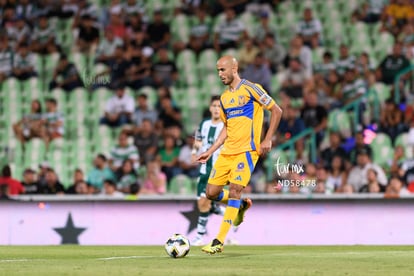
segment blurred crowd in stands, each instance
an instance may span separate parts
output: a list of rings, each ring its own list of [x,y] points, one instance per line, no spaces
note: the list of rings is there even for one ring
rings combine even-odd
[[[174,8],[174,17],[183,14],[193,19],[188,42],[172,39],[170,24],[165,18],[162,8],[147,12],[145,2],[138,0],[112,1],[102,8],[88,0],[60,1],[20,1],[0,0],[0,83],[11,77],[23,80],[38,76],[33,55],[60,54],[49,87],[50,91],[59,87],[69,93],[78,87],[85,86],[85,82],[59,42],[53,22],[55,18],[74,18],[71,28],[76,35],[71,51],[85,54],[106,69],[94,76],[94,80],[107,77],[108,82],[93,81],[89,88],[91,93],[103,85],[115,93],[107,102],[99,124],[119,130],[118,143],[111,146],[110,155],[97,154],[90,171],[74,170],[72,183],[61,183],[51,164],[43,162],[38,169],[28,168],[14,180],[9,165],[3,168],[0,184],[7,184],[9,194],[104,194],[118,196],[125,194],[165,194],[176,176],[183,174],[196,181],[198,165],[191,159],[191,150],[194,139],[193,133],[185,133],[182,121],[181,107],[173,100],[172,89],[177,83],[182,73],[178,70],[177,59],[181,52],[189,49],[198,55],[208,48],[220,54],[232,49],[239,62],[241,76],[262,85],[280,104],[284,112],[274,143],[276,149],[270,154],[279,154],[276,146],[288,141],[308,128],[314,128],[318,150],[316,163],[310,159],[307,139],[299,139],[295,144],[295,160],[282,162],[303,165],[303,172],[289,172],[275,177],[275,171],[268,177],[265,157],[260,160],[247,192],[260,193],[372,193],[386,192],[393,195],[414,192],[414,160],[411,152],[408,157],[406,147],[395,143],[400,134],[414,135],[414,113],[412,73],[405,74],[396,85],[401,93],[400,102],[395,101],[395,79],[400,72],[410,67],[414,59],[414,2],[409,0],[364,0],[349,16],[353,24],[376,25],[378,34],[388,33],[395,42],[387,55],[379,57],[368,51],[351,52],[353,42],[327,45],[322,30],[330,27],[322,24],[312,8],[304,8],[292,31],[288,47],[282,45],[278,27],[269,18],[285,16],[277,11],[286,1],[180,1]],[[42,139],[47,145],[54,139],[63,138],[65,119],[52,92],[44,112],[39,101],[32,101],[31,112],[13,125],[16,137],[22,144],[34,137]],[[330,129],[329,116],[332,112],[358,100],[359,124],[345,131]],[[373,152],[380,152],[370,145],[369,131],[385,136],[390,139],[393,151],[391,158],[382,164],[376,164]],[[387,98],[376,103],[380,108],[380,117],[363,116],[370,104],[367,95],[379,85],[384,85],[390,92]],[[239,16],[244,13],[251,13],[259,22],[257,29],[250,33]],[[148,95],[138,92],[148,85],[157,90],[157,101],[154,107],[148,104]],[[296,180],[287,185],[278,184],[278,179]],[[315,185],[302,185],[306,179],[315,181]],[[137,92],[134,97],[125,92],[126,88]],[[313,60],[321,48],[320,60]],[[279,82],[276,90],[274,80]],[[342,125],[338,119],[335,124]],[[208,117],[208,111],[202,115]]]

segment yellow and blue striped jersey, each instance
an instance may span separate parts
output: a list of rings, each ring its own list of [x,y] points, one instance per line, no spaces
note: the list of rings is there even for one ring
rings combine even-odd
[[[260,154],[260,141],[264,116],[263,109],[270,109],[275,103],[274,101],[260,85],[252,83],[244,79],[242,79],[238,86],[233,91],[225,90],[220,99],[221,103],[221,117],[227,128],[227,136],[220,154],[231,155],[249,151],[256,151]]]

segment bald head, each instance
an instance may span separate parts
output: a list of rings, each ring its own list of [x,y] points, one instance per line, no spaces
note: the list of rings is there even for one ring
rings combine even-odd
[[[235,81],[239,81],[240,79],[239,75],[238,74],[238,64],[237,60],[233,56],[228,55],[221,57],[217,62],[217,68],[219,76],[224,85],[230,85]]]

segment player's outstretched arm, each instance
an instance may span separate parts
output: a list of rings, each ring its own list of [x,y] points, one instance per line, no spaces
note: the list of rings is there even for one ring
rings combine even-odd
[[[271,150],[272,146],[272,137],[276,130],[280,122],[282,115],[282,110],[279,106],[279,105],[275,104],[275,106],[274,104],[270,110],[271,112],[269,127],[266,133],[265,137],[260,146],[260,154],[263,154],[262,155],[267,153]]]
[[[227,137],[227,132],[226,127],[225,125],[217,138],[215,142],[208,150],[197,157],[196,161],[202,163],[206,163],[214,152],[219,148],[221,147]]]

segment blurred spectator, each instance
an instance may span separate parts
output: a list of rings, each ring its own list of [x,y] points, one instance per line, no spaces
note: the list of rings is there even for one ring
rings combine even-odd
[[[104,116],[100,120],[100,124],[104,124],[111,127],[118,127],[132,122],[132,115],[134,111],[134,99],[130,96],[125,93],[125,89],[121,86],[116,89],[115,95],[108,99],[106,103],[105,112]]]
[[[366,52],[362,52],[356,61],[356,64],[355,64],[357,72],[362,78],[368,78],[370,73],[373,72],[375,72],[375,66],[370,58],[368,53]]]
[[[127,81],[126,85],[130,87],[135,90],[137,90],[145,86],[148,86],[152,84],[151,71],[152,67],[152,63],[147,52],[148,50],[153,51],[147,48],[143,49],[137,46],[135,41],[132,41],[128,48],[129,62],[130,65],[126,72],[127,76]]]
[[[354,189],[352,185],[346,184],[338,188],[337,193],[350,194],[354,193]]]
[[[45,161],[40,164],[39,165],[39,170],[37,175],[38,179],[38,181],[41,187],[46,186],[46,176],[48,169],[52,168],[51,167],[50,164],[46,161]]]
[[[321,43],[321,39],[322,25],[319,19],[314,18],[312,13],[312,9],[310,8],[305,8],[304,12],[303,13],[303,17],[299,22],[297,26],[297,32],[303,39],[303,44],[311,48],[317,48]]]
[[[33,34],[31,40],[31,50],[39,54],[45,55],[57,52],[58,48],[56,42],[54,26],[51,25],[48,19],[45,15],[41,15],[38,19],[37,24],[34,29]]]
[[[174,127],[182,128],[182,120],[181,111],[178,107],[174,107],[172,104],[172,100],[170,96],[166,96],[160,99],[161,108],[161,112],[159,113],[158,120],[158,125],[159,123],[161,129],[165,129],[169,128]]]
[[[127,196],[124,198],[127,200],[137,200],[140,193],[141,188],[139,184],[137,183],[133,183],[135,184],[131,184],[129,188],[129,192]]]
[[[379,184],[385,186],[387,183],[387,179],[384,171],[379,165],[372,163],[368,155],[368,152],[364,150],[360,150],[357,154],[357,165],[351,169],[348,176],[347,183],[353,186],[354,191],[360,191],[361,188],[368,183],[367,178],[367,172],[369,169],[373,169],[376,171]]]
[[[30,0],[20,0],[16,6],[15,10],[16,12],[16,17],[24,19],[29,20],[31,19],[36,8],[37,8],[35,4],[34,3],[30,3]]]
[[[216,25],[215,25],[213,42],[214,48],[217,52],[220,52],[232,48],[238,48],[238,45],[242,39],[248,37],[244,24],[240,20],[236,18],[236,15],[234,10],[228,7],[225,11],[225,17],[222,22],[220,22]]]
[[[106,83],[98,83],[94,85],[93,89],[103,86],[112,89],[116,89],[119,87],[124,87],[127,83],[127,76],[128,70],[132,64],[126,59],[125,50],[123,46],[117,46],[114,54],[113,58],[107,60],[108,68],[104,71],[97,74],[95,78],[99,79],[103,77],[109,76],[110,82]]]
[[[123,18],[121,15],[121,11],[120,10],[118,11],[112,11],[109,16],[109,22],[107,27],[112,29],[113,32],[115,36],[120,38],[125,41],[127,33],[127,29]]]
[[[410,23],[407,23],[398,37],[398,41],[402,43],[405,48],[406,52],[406,57],[410,59],[414,59],[414,22]]]
[[[155,160],[154,160],[147,163],[146,176],[141,190],[141,194],[162,194],[166,193],[167,189],[167,177],[164,172],[161,171],[159,162]]]
[[[150,119],[144,118],[139,128],[137,128],[134,137],[134,144],[137,148],[139,152],[139,156],[141,157],[141,164],[145,164],[155,156],[157,151],[158,143],[159,139],[157,134],[156,134],[154,129],[154,125]]]
[[[106,4],[101,7],[101,14],[99,18],[100,24],[105,27],[109,24],[110,18],[112,14],[115,14],[119,16],[124,16],[123,11],[123,5],[120,0],[111,0],[110,3]]]
[[[381,110],[381,116],[378,131],[388,134],[393,142],[397,136],[407,130],[403,121],[403,114],[402,112],[392,99],[387,99],[384,106]]]
[[[46,114],[44,115],[45,131],[43,131],[42,137],[45,142],[47,148],[52,140],[63,137],[64,133],[64,115],[57,110],[57,103],[56,99],[52,98],[48,98],[46,101]]]
[[[410,66],[410,61],[404,56],[402,51],[403,49],[401,43],[396,43],[393,48],[393,52],[384,59],[380,64],[377,69],[377,80],[378,80],[388,85],[393,85],[396,77],[401,71]]]
[[[194,178],[198,177],[199,173],[199,163],[194,161],[192,157],[192,151],[195,140],[193,135],[187,135],[185,142],[185,143],[180,149],[178,160],[179,167],[181,168],[182,172],[183,173],[192,178]]]
[[[78,28],[82,17],[87,15],[94,19],[98,18],[98,7],[94,4],[87,0],[78,0],[76,14],[75,14],[73,23],[72,28]]]
[[[4,35],[0,35],[0,84],[10,76],[12,72],[13,62],[13,57],[14,53],[9,46],[7,36]]]
[[[188,47],[192,50],[197,54],[211,45],[210,38],[211,27],[210,22],[207,17],[206,11],[200,7],[195,13],[196,17],[194,19],[193,24],[190,30],[190,35],[188,45]]]
[[[144,1],[140,0],[126,0],[122,7],[124,13],[129,16],[133,14],[145,15],[145,6]]]
[[[240,0],[236,1],[228,0],[221,0],[217,1],[214,1],[211,3],[212,15],[215,16],[224,11],[225,13],[228,9],[232,9],[235,13],[236,14],[240,14],[244,11],[248,1],[246,0]]]
[[[414,18],[414,9],[410,0],[395,0],[390,3],[385,9],[385,15],[383,20],[384,24],[382,28],[389,31],[396,36],[400,32],[402,27],[406,24],[408,20]]]
[[[77,190],[78,188],[78,184],[78,183],[83,182],[85,181],[83,172],[80,168],[76,168],[73,175],[73,183],[66,189],[66,193],[71,194],[77,194],[76,188]],[[80,191],[83,189],[81,188],[83,187],[79,188]],[[87,190],[89,189],[86,186]],[[79,185],[80,186],[82,186],[83,185]]]
[[[135,12],[128,15],[127,27],[126,32],[127,33],[126,40],[129,42],[136,39],[137,38],[135,38],[137,34],[142,34],[144,40],[146,26],[144,22],[140,13]],[[146,46],[150,46],[149,40]]]
[[[313,72],[312,59],[312,52],[310,48],[303,44],[303,40],[300,35],[295,35],[297,36],[293,37],[290,43],[290,47],[288,48],[288,52],[284,62],[285,67],[288,67],[291,59],[298,59],[300,60],[300,64],[302,64],[303,68],[306,72],[307,76],[311,76]]]
[[[87,183],[92,186],[95,190],[99,192],[103,189],[103,183],[105,179],[107,179],[115,181],[115,176],[111,169],[107,166],[107,160],[106,156],[102,154],[98,154],[95,158],[93,162],[94,167],[88,172],[87,177]]]
[[[110,168],[115,172],[121,167],[124,161],[128,159],[132,161],[134,169],[138,169],[139,165],[139,161],[140,157],[137,149],[134,145],[130,144],[128,140],[128,135],[124,132],[120,132],[118,139],[118,144],[114,146],[111,150],[110,154],[109,163]]]
[[[243,46],[239,49],[237,55],[237,59],[239,66],[239,70],[241,71],[245,70],[247,66],[253,63],[254,63],[256,56],[259,54],[260,50],[254,43],[253,39],[246,37],[243,42]]]
[[[366,179],[367,177],[367,184],[366,184],[360,188],[359,192],[362,193],[380,193],[385,191],[385,186],[380,185],[377,178],[379,178],[377,176],[378,174],[375,169],[368,169]]]
[[[138,95],[137,100],[137,106],[134,113],[133,117],[133,121],[135,128],[135,133],[139,132],[143,122],[146,119],[150,121],[153,126],[158,121],[158,116],[157,111],[149,107],[148,100],[148,96],[143,93]]]
[[[304,139],[300,139],[295,142],[295,150],[296,154],[294,163],[296,164],[300,164],[304,165],[308,163],[309,163],[309,153],[306,149],[305,151],[305,144]]]
[[[124,159],[124,160],[121,166],[116,172],[117,186],[117,190],[118,190],[124,193],[129,193],[130,184],[131,185],[137,182],[138,178],[137,172],[135,171],[134,167],[134,163],[135,162],[130,159]]]
[[[162,48],[157,51],[158,61],[153,64],[152,71],[153,82],[155,87],[165,86],[170,87],[177,81],[178,77],[178,70],[176,65],[174,61],[169,58],[167,49]]]
[[[367,86],[364,80],[360,78],[356,75],[356,71],[354,67],[350,67],[352,68],[347,68],[345,72],[344,79],[339,95],[342,104],[345,105],[356,100],[357,99],[363,96],[367,93]]]
[[[30,27],[26,24],[26,22],[23,17],[17,17],[13,25],[6,29],[7,31],[9,42],[11,47],[14,48],[18,45],[23,44],[21,43],[28,44],[30,41],[31,31]]]
[[[299,114],[298,110],[293,107],[289,104],[285,109],[283,113],[282,118],[279,124],[278,131],[279,134],[278,139],[279,143],[286,141],[287,141],[292,137],[302,132],[305,128],[304,122],[303,121]]]
[[[13,76],[22,81],[26,80],[32,77],[36,77],[37,75],[36,69],[35,56],[29,51],[29,47],[27,43],[22,43],[17,49],[17,53],[15,57],[14,56],[13,67]]]
[[[403,175],[401,171],[401,167],[403,163],[405,160],[405,156],[404,147],[400,145],[399,145],[394,148],[394,154],[392,160],[389,161],[390,169],[389,176],[390,174],[392,178],[394,176],[399,177]]]
[[[89,186],[87,182],[83,180],[81,180],[76,182],[71,186],[70,186],[66,192],[66,194],[70,194],[85,195],[90,194],[90,191]]]
[[[0,180],[0,187],[3,186],[7,186],[8,196],[11,195],[16,195],[24,193],[24,188],[21,182],[13,178],[12,177],[12,173],[11,169],[9,165],[4,165],[6,166],[3,166],[1,175]]]
[[[345,185],[346,178],[345,163],[343,159],[340,155],[334,155],[331,162],[329,165],[328,174],[325,185],[327,193],[332,193],[339,190],[343,185]]]
[[[386,188],[385,193],[385,197],[388,198],[399,197],[400,195],[404,195],[409,194],[409,191],[404,187],[402,182],[399,178],[395,177],[392,177],[389,182],[388,186]]]
[[[164,138],[164,145],[159,149],[157,157],[157,161],[160,162],[161,170],[166,174],[168,183],[175,175],[178,175],[181,171],[179,167],[178,160],[179,155],[180,151],[180,148],[176,146],[176,142],[174,138],[167,134]]]
[[[23,187],[25,192],[23,193],[28,194],[36,194],[38,193],[40,189],[40,185],[37,181],[36,173],[34,170],[30,169],[26,169],[23,173],[23,177],[22,184]]]
[[[372,154],[372,150],[371,146],[365,143],[365,139],[364,132],[362,131],[355,133],[355,145],[351,151],[349,155],[350,158],[349,159],[353,165],[356,165],[357,163],[357,153],[361,151],[365,151],[370,159],[372,159],[373,155]]]
[[[275,25],[270,21],[269,17],[269,13],[266,11],[262,11],[259,16],[260,18],[260,23],[256,28],[254,32],[254,36],[255,42],[259,45],[263,45],[265,42],[266,44],[265,40],[267,35],[271,35],[275,38],[277,38],[277,33],[278,33],[276,25]]]
[[[286,51],[284,47],[280,44],[276,42],[273,34],[272,33],[268,33],[265,37],[261,47],[261,51],[263,52],[266,63],[268,64],[273,73],[275,73],[279,71],[279,67],[281,67],[286,56]]]
[[[78,71],[76,67],[73,63],[69,62],[68,57],[62,53],[53,74],[52,80],[49,85],[49,89],[52,90],[56,88],[60,88],[67,92],[70,92],[75,89],[79,87],[83,87],[83,83],[81,79]]]
[[[82,16],[78,30],[78,38],[76,42],[76,45],[79,51],[83,53],[87,53],[88,54],[92,52],[95,52],[97,46],[99,42],[100,34],[99,35],[99,30],[95,25],[95,23],[92,18],[88,15],[83,15],[85,16]]]
[[[116,184],[113,180],[107,179],[105,181],[104,179],[104,184],[103,195],[118,198],[123,198],[124,196],[125,195],[121,192],[116,190]]]
[[[302,98],[307,95],[310,89],[311,85],[311,75],[309,75],[302,65],[299,59],[295,58],[291,58],[289,63],[289,67],[285,73],[285,77],[282,84],[282,89],[290,99],[291,98],[298,99]]]
[[[153,16],[153,20],[147,27],[147,34],[150,42],[153,49],[157,51],[161,48],[168,47],[168,45],[170,41],[171,34],[170,32],[170,28],[168,24],[164,22],[164,19],[161,10],[155,10]]]
[[[329,51],[323,52],[322,63],[314,65],[314,71],[315,75],[320,75],[324,78],[328,78],[330,72],[337,69],[336,68],[335,62],[334,62],[332,53]]]
[[[42,136],[42,128],[44,127],[42,119],[43,119],[42,108],[41,104],[39,100],[32,100],[31,105],[31,110],[29,114],[25,114],[22,119],[13,125],[13,130],[18,140],[22,143],[24,143],[32,138],[36,137],[41,138]]]
[[[333,158],[338,155],[341,159],[347,160],[347,154],[345,150],[341,147],[341,137],[340,133],[336,132],[330,132],[329,135],[329,147],[322,151],[320,156],[321,158],[322,163],[324,167],[330,169],[332,164]]]
[[[122,47],[123,45],[123,41],[121,38],[114,36],[113,30],[110,28],[106,28],[104,38],[101,39],[97,48],[96,57],[96,62],[99,63],[103,63],[107,65],[109,65],[113,63],[115,59],[115,52],[118,47]]]
[[[321,142],[324,135],[324,132],[327,126],[327,110],[322,106],[318,104],[317,97],[317,93],[309,93],[305,99],[305,105],[302,110],[301,114],[301,118],[303,118],[306,127],[312,127],[317,134],[317,143]]]
[[[343,76],[345,72],[348,68],[354,68],[355,66],[356,60],[355,56],[349,54],[349,49],[347,45],[343,44],[340,45],[339,54],[339,58],[336,62],[336,69],[337,73],[341,76]]]
[[[364,3],[360,10],[357,14],[357,19],[369,24],[372,23],[377,23],[380,19],[382,13],[385,6],[388,1],[386,0],[370,0],[366,2],[368,3]]]
[[[258,53],[255,57],[253,63],[247,65],[243,72],[242,73],[242,77],[247,78],[252,82],[260,84],[265,90],[271,92],[271,83],[272,73],[268,65],[265,61],[264,57],[262,53]]]
[[[61,182],[59,181],[58,177],[55,172],[52,168],[48,168],[46,172],[45,179],[46,185],[41,187],[40,191],[38,192],[41,194],[64,194],[65,189]]]

